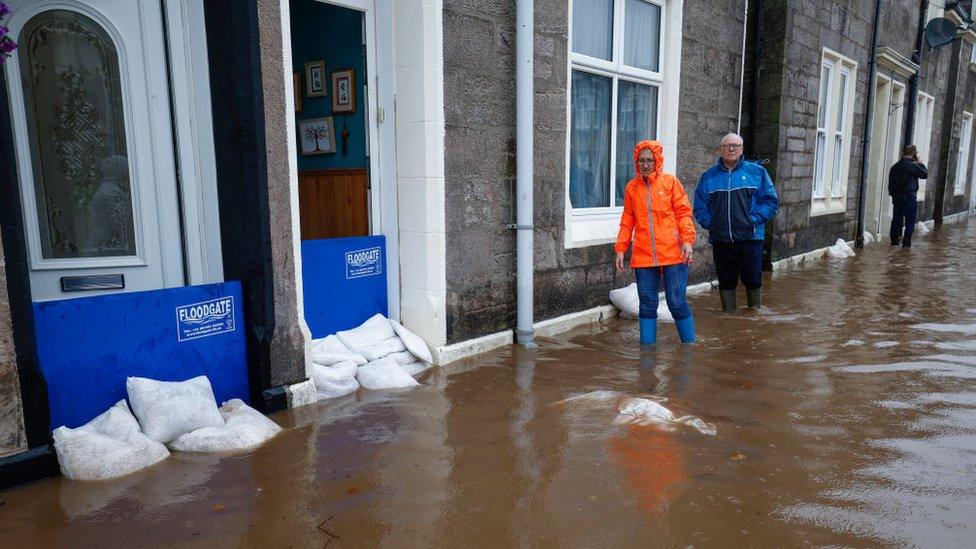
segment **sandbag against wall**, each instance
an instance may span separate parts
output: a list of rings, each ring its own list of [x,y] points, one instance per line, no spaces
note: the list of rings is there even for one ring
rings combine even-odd
[[[123,476],[150,466],[168,457],[169,452],[164,445],[151,439],[141,432],[139,425],[123,399],[84,426],[73,429],[61,426],[53,431],[54,446],[62,474],[69,479],[80,480],[104,480]]]
[[[281,427],[271,420],[239,399],[232,399],[221,406],[220,413],[225,423],[220,426],[206,427],[181,435],[169,444],[171,449],[186,452],[222,453],[243,451],[262,445],[281,431]]]

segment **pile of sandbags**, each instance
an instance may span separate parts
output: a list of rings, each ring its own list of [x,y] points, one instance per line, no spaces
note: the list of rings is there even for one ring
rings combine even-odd
[[[842,238],[838,238],[834,245],[827,248],[826,252],[828,256],[834,258],[845,259],[856,255],[854,251],[846,241]]]
[[[131,410],[124,399],[88,423],[75,429],[60,427],[53,432],[55,447],[62,473],[68,478],[80,480],[98,480],[119,477],[152,465],[169,456],[169,451],[221,453],[241,451],[259,446],[277,434],[281,429],[278,425],[239,399],[232,399],[218,409],[210,381],[203,375],[185,381],[167,382],[130,376],[125,383]]]
[[[395,321],[378,313],[356,328],[336,333],[312,342],[312,370],[311,375],[320,399],[334,398],[355,392],[359,387],[375,390],[416,387],[420,384],[413,378],[428,370],[433,365],[433,356],[424,340]]]
[[[636,282],[622,288],[611,290],[609,295],[611,303],[620,311],[619,316],[623,318],[634,319],[638,318],[639,314],[639,297]],[[664,321],[673,321],[673,317],[667,306],[663,293],[659,293],[659,302],[657,310],[657,319]]]

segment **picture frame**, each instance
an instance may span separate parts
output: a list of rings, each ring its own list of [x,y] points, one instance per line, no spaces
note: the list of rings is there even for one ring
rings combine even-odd
[[[356,93],[355,72],[352,68],[333,71],[331,75],[332,87],[333,92],[332,99],[332,109],[333,113],[350,113],[355,112],[356,104]]]
[[[293,90],[295,113],[301,113],[303,109],[303,97],[301,79],[301,73],[297,72],[293,72]]]
[[[303,120],[299,121],[298,129],[298,133],[301,155],[314,155],[336,153],[336,136],[334,128],[333,117],[329,116],[325,117]]]
[[[326,76],[326,66],[324,60],[316,60],[305,63],[306,97],[323,97],[327,96]]]

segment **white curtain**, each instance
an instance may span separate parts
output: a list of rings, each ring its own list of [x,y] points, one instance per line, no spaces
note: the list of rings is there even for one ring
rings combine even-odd
[[[610,128],[611,82],[609,78],[573,71],[572,76],[572,102],[570,148],[570,201],[573,208],[604,207],[610,206],[610,178],[609,173],[610,151]]]
[[[574,52],[606,60],[611,61],[613,28],[613,0],[573,0],[573,27],[572,48]]]
[[[660,27],[661,10],[660,6],[641,0],[627,0],[625,15],[624,63],[629,66],[656,72],[659,71]]]
[[[656,138],[657,88],[620,80],[618,90],[616,173],[616,206],[622,206],[623,193],[629,180],[636,176],[633,161],[633,148],[640,140]]]

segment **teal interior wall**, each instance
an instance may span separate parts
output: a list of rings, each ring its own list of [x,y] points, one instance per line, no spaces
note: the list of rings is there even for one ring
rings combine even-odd
[[[366,100],[363,94],[363,85],[366,81],[362,29],[362,16],[361,12],[327,4],[314,0],[290,0],[290,9],[293,71],[301,74],[302,84],[301,90],[303,107],[302,113],[295,113],[296,133],[292,138],[298,141],[297,131],[301,120],[333,116],[336,135],[336,153],[304,156],[300,154],[299,143],[298,170],[334,168],[363,168],[367,166],[366,153],[365,108]],[[332,115],[332,71],[353,68],[355,74],[356,112]],[[305,62],[325,60],[327,96],[310,98],[305,96]],[[347,154],[343,155],[340,135],[344,126],[349,131]]]

